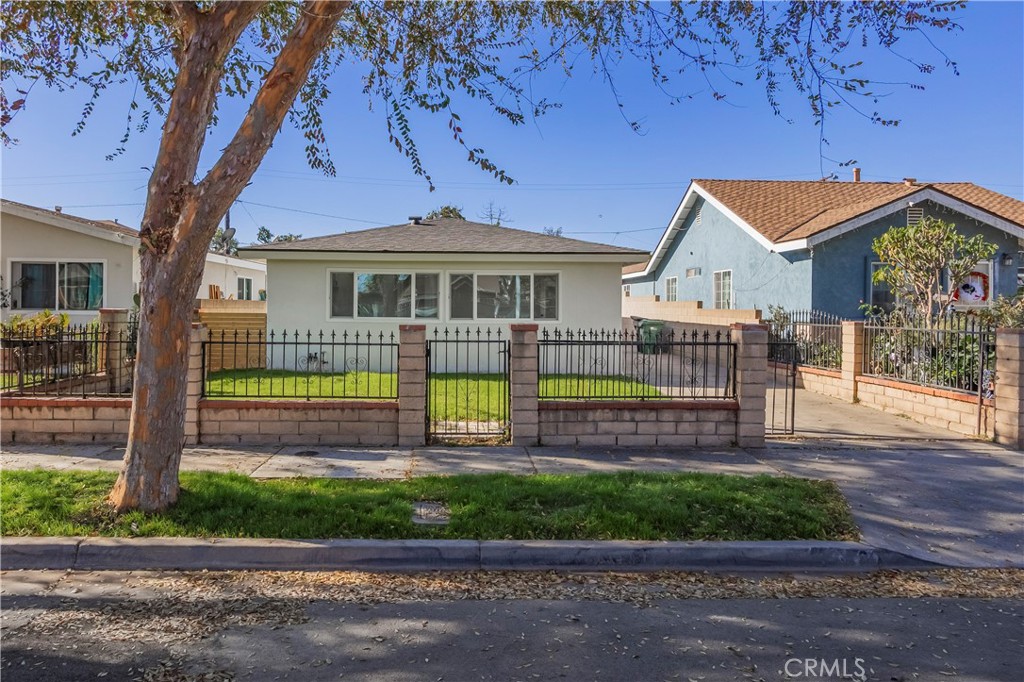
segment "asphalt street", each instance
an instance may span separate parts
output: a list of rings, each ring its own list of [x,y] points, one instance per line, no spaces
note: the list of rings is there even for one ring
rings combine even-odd
[[[769,583],[724,578],[599,576],[568,578],[549,575],[487,576],[472,584],[435,576],[391,578],[248,574],[223,577],[171,574],[152,576],[111,572],[66,575],[46,572],[10,572],[3,575],[3,641],[1,673],[5,682],[53,680],[400,680],[820,680],[857,679],[896,681],[949,679],[1019,681],[1024,654],[1024,601],[1016,597],[966,598],[919,596],[950,577],[884,578],[878,585],[893,584],[891,597],[820,596],[829,592],[847,596],[871,584],[858,577],[817,584],[810,578],[781,578]],[[699,598],[678,598],[680,584]]]

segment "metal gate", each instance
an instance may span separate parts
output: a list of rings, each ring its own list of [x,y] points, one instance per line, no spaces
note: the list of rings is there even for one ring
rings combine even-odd
[[[766,435],[792,435],[795,431],[795,404],[798,352],[796,342],[770,339],[768,345],[768,371],[766,391]]]
[[[501,330],[435,330],[433,336],[427,340],[427,373],[426,438],[428,443],[448,443],[499,444],[509,442],[511,432],[510,417],[509,342],[504,338]]]

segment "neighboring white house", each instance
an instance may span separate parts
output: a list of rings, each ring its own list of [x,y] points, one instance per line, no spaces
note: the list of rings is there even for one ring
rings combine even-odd
[[[620,276],[622,265],[644,261],[649,255],[644,251],[453,219],[412,220],[406,224],[288,242],[241,248],[242,256],[266,259],[272,291],[268,301],[268,330],[308,330],[329,332],[397,332],[400,324],[424,323],[430,336],[434,329],[505,329],[512,323],[535,322],[543,327],[567,329],[618,329],[621,325]]]
[[[73,324],[85,323],[95,318],[100,308],[130,308],[140,280],[138,250],[140,242],[137,231],[115,222],[94,220],[3,199],[0,209],[0,274],[3,278],[3,288],[11,292],[11,307],[0,312],[4,319],[13,314],[31,315],[44,309],[68,313]],[[210,253],[207,257],[207,264],[198,298],[209,296],[209,284],[220,286],[223,297],[257,299],[259,290],[266,288],[266,264]]]

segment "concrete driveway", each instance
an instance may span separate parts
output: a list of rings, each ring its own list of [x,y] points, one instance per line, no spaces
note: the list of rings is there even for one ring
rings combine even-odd
[[[752,454],[762,463],[786,475],[834,480],[844,492],[866,543],[948,565],[967,567],[1024,566],[1024,455],[984,442],[958,439],[946,441],[870,441],[855,445],[819,440],[771,443],[765,449]]]

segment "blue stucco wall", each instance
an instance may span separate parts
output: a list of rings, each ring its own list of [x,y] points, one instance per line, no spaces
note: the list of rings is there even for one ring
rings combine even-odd
[[[893,226],[906,226],[906,210],[901,210],[888,216],[814,247],[812,260],[813,266],[813,308],[850,318],[862,318],[861,303],[870,299],[870,262],[876,259],[871,247],[872,241]],[[954,223],[959,231],[969,237],[981,233],[986,240],[997,244],[998,248],[994,261],[994,295],[1012,296],[1016,290],[1016,260],[1009,266],[1002,265],[1000,255],[1005,252],[1017,257],[1017,239],[1009,234],[945,207],[928,202],[921,202],[925,215]]]
[[[809,308],[811,304],[811,260],[808,252],[780,254],[770,252],[710,204],[699,199],[687,217],[686,230],[674,240],[653,278],[645,281],[625,280],[631,284],[631,295],[641,296],[656,294],[665,297],[665,279],[674,276],[678,277],[678,300],[701,300],[705,308],[713,308],[713,273],[718,270],[733,270],[734,308],[743,309],[758,308],[766,311],[769,304],[781,305],[792,310]],[[687,279],[686,270],[691,267],[701,267],[701,275]],[[695,224],[697,207],[701,207],[702,219],[699,225]]]

